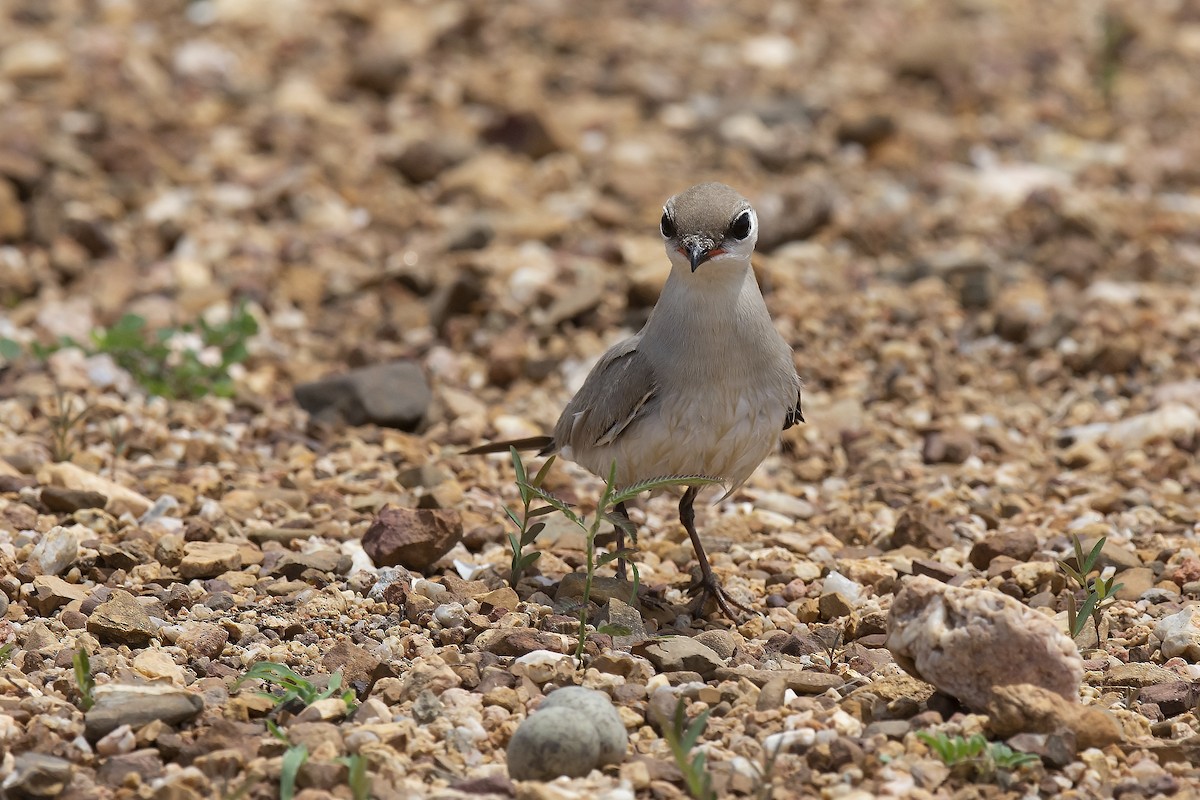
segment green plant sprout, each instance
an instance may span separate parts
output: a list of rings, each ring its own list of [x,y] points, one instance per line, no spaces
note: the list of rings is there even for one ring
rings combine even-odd
[[[688,726],[683,698],[677,701],[671,725],[664,727],[663,736],[667,742],[675,762],[682,774],[688,794],[696,800],[716,800],[716,794],[712,785],[712,778],[706,767],[706,758],[703,752],[691,753],[705,730],[711,708],[698,715]]]
[[[1003,743],[989,743],[982,734],[975,734],[968,738],[924,731],[919,731],[916,737],[928,746],[945,765],[952,768],[961,765],[968,765],[978,777],[989,780],[996,774],[997,770],[1012,771],[1039,761],[1039,757],[1034,754],[1015,751]]]
[[[1103,580],[1099,575],[1089,579],[1089,573],[1094,572],[1107,537],[1101,537],[1088,554],[1084,554],[1082,544],[1078,536],[1072,536],[1074,555],[1074,564],[1064,559],[1057,563],[1085,594],[1082,605],[1077,606],[1074,591],[1067,594],[1067,618],[1072,637],[1078,637],[1085,627],[1089,617],[1093,620],[1098,644],[1101,640],[1101,627],[1103,609],[1112,603],[1115,594],[1124,584],[1114,584],[1115,575]]]
[[[643,492],[666,488],[685,486],[689,487],[711,485],[720,481],[700,476],[677,476],[652,479],[640,482],[619,490],[616,483],[617,467],[615,460],[611,466],[605,486],[595,512],[590,518],[576,513],[569,504],[527,481],[520,484],[533,495],[543,500],[584,531],[586,543],[586,574],[581,606],[576,659],[582,662],[586,639],[586,630],[592,586],[596,569],[617,559],[628,559],[637,553],[625,547],[596,557],[596,541],[602,522],[608,521],[630,534],[636,533],[634,527],[623,515],[611,512],[613,508],[631,500]],[[635,605],[641,579],[636,564],[630,562],[633,578],[630,605]]]
[[[275,684],[284,690],[282,696],[260,691],[259,695],[273,700],[277,709],[295,700],[299,701],[305,707],[335,695],[341,687],[342,675],[340,671],[333,672],[326,689],[320,690],[310,681],[284,665],[268,661],[262,661],[255,664],[232,685],[235,691],[246,681],[257,679],[269,684]],[[352,690],[347,689],[339,695],[349,713],[356,707],[355,695]]]
[[[245,361],[248,355],[247,341],[259,331],[257,321],[242,302],[226,321],[213,324],[202,318],[195,323],[149,331],[145,318],[135,314],[126,314],[110,327],[95,329],[86,345],[66,336],[51,345],[32,344],[30,351],[34,357],[43,360],[56,351],[66,347],[77,347],[89,355],[108,354],[148,392],[170,398],[193,399],[210,394],[225,397],[234,396],[234,385],[229,368]],[[7,361],[15,360],[22,351],[20,344],[10,339],[0,338],[0,353]]]
[[[517,527],[517,532],[507,534],[512,554],[510,584],[515,589],[525,571],[541,557],[541,552],[535,550],[528,553],[523,553],[524,548],[531,546],[545,526],[544,522],[530,522],[536,518],[555,511],[555,507],[551,505],[530,509],[534,498],[533,489],[540,489],[555,459],[552,455],[542,466],[532,480],[528,479],[527,472],[519,453],[515,447],[510,447],[510,453],[516,474],[518,487],[523,508],[523,512],[520,518],[510,509],[505,506],[505,512],[509,519]]]
[[[76,685],[80,695],[80,704],[85,712],[91,709],[95,704],[94,693],[95,685],[91,670],[90,659],[86,650],[79,648],[73,658],[73,669]]]
[[[371,780],[367,771],[368,759],[360,752],[339,758],[339,762],[347,766],[348,772],[347,781],[353,800],[369,800],[371,789]]]

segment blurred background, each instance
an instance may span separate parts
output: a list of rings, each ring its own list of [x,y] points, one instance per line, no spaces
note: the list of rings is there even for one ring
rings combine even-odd
[[[1143,408],[1147,383],[1196,377],[1200,355],[1200,166],[1200,4],[1191,0],[1044,3],[1037,0],[856,0],[852,2],[540,2],[329,0],[6,0],[0,8],[0,328],[7,357],[138,314],[148,329],[231,317],[243,300],[259,329],[234,377],[243,401],[287,402],[294,384],[354,366],[415,357],[434,383],[433,404],[419,423],[438,441],[454,444],[544,428],[603,347],[642,324],[668,269],[655,225],[664,198],[699,180],[722,179],[749,195],[760,211],[763,232],[757,267],[779,326],[794,346],[823,435],[797,430],[791,444],[814,457],[802,478],[820,477],[858,447],[882,457],[915,441],[895,433],[862,433],[873,419],[901,425],[919,438],[960,414],[984,414],[1020,429],[1113,417],[1108,401]],[[53,378],[71,389],[114,379],[62,359]],[[6,373],[7,393],[43,385],[44,373],[28,363]]]

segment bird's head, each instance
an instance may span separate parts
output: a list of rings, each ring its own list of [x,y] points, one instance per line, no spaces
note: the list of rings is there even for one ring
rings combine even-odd
[[[706,269],[720,268],[723,262],[743,266],[748,263],[758,237],[757,216],[748,201],[734,189],[722,183],[705,183],[696,185],[670,198],[664,207],[659,226],[668,256],[675,267],[687,267],[694,274],[702,265]]]

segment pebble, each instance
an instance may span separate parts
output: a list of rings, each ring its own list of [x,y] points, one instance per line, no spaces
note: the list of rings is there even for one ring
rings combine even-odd
[[[162,685],[142,685],[106,684],[95,689],[95,705],[84,714],[85,734],[89,740],[95,741],[123,725],[128,725],[135,729],[157,720],[168,726],[173,726],[196,717],[204,707],[204,702],[200,695],[193,692]]]
[[[88,615],[87,630],[97,636],[101,641],[138,647],[145,647],[158,633],[158,627],[153,623],[141,604],[130,594],[123,590],[114,590],[109,599],[99,605]]]
[[[600,749],[598,764],[602,765],[619,764],[625,757],[629,738],[621,718],[608,695],[602,692],[582,687],[565,687],[551,692],[540,705],[537,713],[554,708],[563,708],[574,711],[579,716],[588,721],[595,727],[599,739]]]
[[[601,764],[601,740],[597,728],[574,708],[560,706],[538,711],[528,716],[514,732],[507,748],[507,763],[509,775],[515,780],[550,780],[559,776],[582,777]]]

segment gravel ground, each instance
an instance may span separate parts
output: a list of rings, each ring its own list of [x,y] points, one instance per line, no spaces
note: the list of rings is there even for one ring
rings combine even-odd
[[[1188,1],[1121,3],[962,0],[726,3],[228,0],[159,3],[11,0],[0,7],[0,629],[0,792],[14,798],[276,798],[290,747],[306,747],[297,798],[354,797],[347,756],[361,756],[375,797],[673,798],[687,795],[663,732],[680,697],[691,717],[710,710],[700,744],[718,797],[1156,797],[1199,791],[1200,488],[1200,4]],[[603,566],[591,622],[619,621],[626,630],[592,631],[581,668],[573,653],[584,537],[553,515],[535,545],[544,555],[513,590],[503,508],[519,501],[507,458],[461,456],[473,443],[545,432],[601,351],[642,324],[668,271],[655,225],[664,199],[688,185],[713,178],[735,185],[757,205],[763,232],[755,265],[769,306],[805,380],[805,417],[740,492],[698,513],[715,568],[732,594],[760,612],[737,623],[686,611],[693,557],[668,493],[639,502],[641,614]],[[1000,720],[907,675],[885,644],[893,598],[917,574],[963,589],[995,588],[1065,631],[1071,585],[1055,562],[1071,553],[1071,537],[1107,540],[1098,565],[1124,585],[1096,630],[1080,633],[1083,708],[1102,714],[1072,733],[998,733]],[[253,318],[255,331],[230,367],[228,391],[186,400],[151,395],[89,336],[133,312],[150,328]],[[576,684],[607,693],[630,740],[624,759],[572,779],[510,781],[504,753],[516,729],[554,688]],[[1040,756],[1036,765],[998,771],[946,766],[917,733],[983,733]],[[276,705],[237,680],[264,659],[288,665],[322,689],[335,671],[357,698]],[[551,471],[546,488],[590,512],[602,485],[566,462]],[[90,709],[72,667],[87,652],[96,703]],[[176,368],[196,335],[168,342]]]

